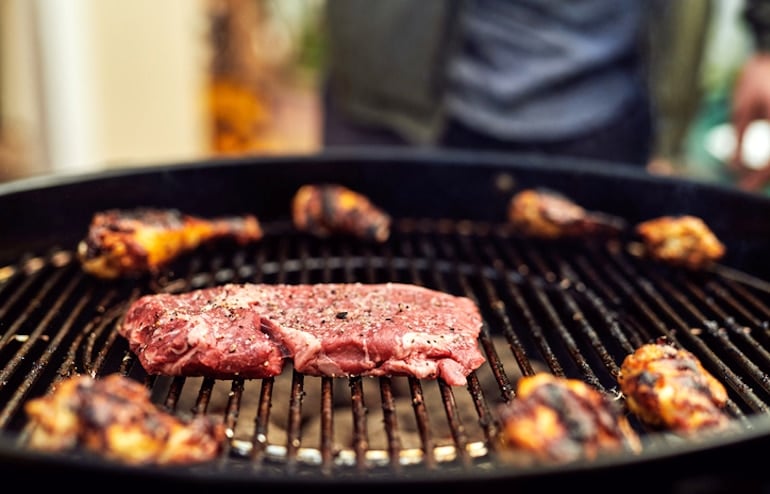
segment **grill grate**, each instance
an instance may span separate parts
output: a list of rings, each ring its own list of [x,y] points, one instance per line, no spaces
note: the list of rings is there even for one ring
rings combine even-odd
[[[202,248],[178,261],[157,280],[104,282],[87,277],[80,269],[71,251],[56,249],[41,256],[26,254],[16,264],[0,269],[0,430],[14,438],[14,445],[22,450],[27,433],[23,403],[50,390],[59,379],[77,372],[99,376],[117,371],[147,384],[156,403],[181,416],[210,414],[222,417],[232,434],[217,470],[333,477],[367,475],[407,475],[409,471],[482,471],[498,466],[495,437],[499,426],[493,407],[512,398],[517,377],[544,370],[560,376],[579,378],[607,392],[617,392],[615,377],[623,357],[645,342],[664,335],[696,354],[729,391],[729,412],[749,430],[755,415],[767,415],[770,385],[766,369],[770,368],[770,292],[763,281],[726,269],[691,274],[634,257],[623,243],[546,243],[515,237],[504,225],[451,221],[404,219],[396,223],[391,239],[383,245],[362,244],[347,238],[316,239],[293,231],[287,222],[264,224],[266,235],[261,243],[247,248]],[[282,283],[346,282],[411,282],[474,299],[486,321],[479,340],[488,362],[469,377],[466,388],[403,377],[333,379],[305,376],[288,368],[281,376],[262,380],[148,377],[115,330],[126,305],[142,294],[155,290],[178,292],[229,282]],[[633,422],[647,444],[668,447],[682,440],[648,430]]]

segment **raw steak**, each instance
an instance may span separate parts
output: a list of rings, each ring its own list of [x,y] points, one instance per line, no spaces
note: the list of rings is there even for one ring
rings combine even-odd
[[[286,355],[282,351],[280,345],[271,339],[269,334],[262,331],[260,314],[252,306],[253,292],[247,287],[224,286],[176,295],[168,294],[147,295],[136,300],[129,308],[119,331],[128,340],[130,348],[137,355],[147,373],[180,376],[208,376],[218,378],[230,378],[236,376],[247,378],[261,378],[277,375],[282,371]]]
[[[369,284],[351,283],[300,285],[230,284],[177,295],[161,294],[144,296],[133,303],[127,313],[120,330],[148,372],[169,375],[204,375],[222,378],[235,376],[258,378],[278,375],[285,359],[292,359],[295,370],[309,375],[338,377],[358,375],[367,376],[408,375],[423,379],[443,378],[450,385],[464,385],[468,374],[486,361],[476,345],[482,322],[478,308],[470,299],[407,284]]]

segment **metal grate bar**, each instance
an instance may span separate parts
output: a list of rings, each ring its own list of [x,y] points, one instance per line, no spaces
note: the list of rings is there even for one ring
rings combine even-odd
[[[380,392],[383,414],[383,422],[387,437],[387,444],[386,448],[389,460],[388,465],[391,470],[395,472],[400,472],[402,468],[399,457],[402,446],[398,425],[394,395],[392,387],[392,380],[386,376],[379,379],[380,385]]]
[[[681,301],[682,306],[700,320],[710,335],[719,340],[725,349],[765,391],[770,391],[770,385],[768,375],[760,369],[770,367],[770,353],[747,332],[738,327],[733,318],[728,316],[711,298],[705,296],[704,292],[690,281],[684,280],[684,286],[704,305],[714,312],[725,325],[721,327],[718,322],[709,318],[695,307],[683,294],[672,292],[671,284],[661,279],[661,284],[670,291],[675,298]],[[752,361],[730,340],[731,336],[739,340],[755,354]],[[762,408],[757,411],[767,412],[766,407],[764,403]],[[727,327],[730,331],[723,331],[722,327]]]
[[[428,412],[426,406],[426,402],[423,393],[422,386],[419,380],[410,376],[408,379],[414,412],[416,417],[418,430],[422,445],[424,467],[430,470],[435,470],[438,464],[435,455],[435,445],[432,437]]]
[[[244,391],[244,381],[241,377],[232,380],[224,415],[224,424],[228,431],[235,431],[238,423]],[[195,404],[194,411],[198,414],[204,414],[207,412],[215,383],[213,379],[208,378],[204,378]],[[228,455],[233,453],[233,447],[232,442],[228,442],[222,453],[222,461],[225,461]]]
[[[251,458],[253,463],[256,467],[260,467],[264,464],[266,456],[266,450],[268,443],[268,428],[273,390],[274,386],[274,378],[264,378],[262,381],[257,413],[255,419],[255,427],[252,442],[253,446],[250,453]]]
[[[186,378],[182,376],[176,376],[171,378],[163,405],[167,411],[175,411],[181,394],[181,390],[186,380]]]
[[[586,381],[600,389],[604,390],[604,387],[589,363],[580,350],[571,332],[562,321],[558,311],[546,292],[540,284],[534,283],[532,285],[535,297],[545,315],[546,319],[560,338],[566,349]],[[532,250],[527,252],[535,259],[535,263],[544,278],[552,283],[556,281],[556,275],[546,267],[544,261],[537,251]],[[562,371],[562,376],[566,375]]]
[[[327,477],[333,475],[334,467],[334,392],[333,379],[329,377],[323,377],[321,380],[321,397],[320,408],[321,420],[320,443],[319,447],[321,454],[321,473]],[[329,260],[330,254],[328,245],[325,244],[321,246],[321,257],[324,261],[322,265],[322,281],[328,283],[333,280]],[[307,249],[307,245],[303,244],[304,249],[303,254],[309,256]]]
[[[635,271],[628,260],[615,255],[615,260],[629,277],[640,287],[642,291],[655,305],[664,314],[677,324],[679,331],[669,330],[664,322],[655,315],[653,310],[645,311],[645,315],[649,315],[649,322],[660,329],[665,336],[685,347],[694,348],[706,367],[722,377],[731,388],[737,392],[742,394],[744,399],[753,407],[763,407],[762,403],[734,372],[699,338],[692,334],[689,327],[650,280]],[[730,400],[728,406],[731,412],[737,416],[742,414],[736,404]],[[687,341],[687,346],[679,342],[675,334],[680,338]]]
[[[103,317],[98,317],[91,322],[93,329],[88,328],[84,352],[85,356],[82,363],[84,371],[92,375],[98,375],[104,367],[108,357],[120,340],[117,328],[120,318],[129,304],[135,300],[139,293],[136,289],[128,298],[125,304],[119,303],[106,310]],[[105,297],[99,306],[110,307],[108,304],[121,295],[115,292],[109,292],[109,297]],[[75,361],[74,356],[78,347],[73,343],[70,352],[72,356],[67,367],[70,371],[75,370]],[[125,364],[133,360],[133,356],[124,354],[126,358],[121,359],[120,372],[126,375]],[[98,340],[106,333],[105,340],[97,345]]]
[[[619,371],[619,367],[605,345],[608,339],[600,337],[597,331],[589,322],[589,317],[585,314],[572,294],[578,292],[575,288],[575,284],[580,282],[576,274],[561,257],[561,255],[556,253],[551,252],[551,257],[555,259],[555,263],[558,265],[561,278],[563,281],[558,284],[561,289],[560,294],[568,316],[580,330],[594,351],[599,357],[604,366],[612,376],[616,376]],[[604,387],[597,383],[596,386],[600,389],[604,389]],[[617,335],[621,334],[619,331],[612,334]]]
[[[381,395],[383,395],[382,404],[386,427],[388,450],[390,457],[390,464],[394,471],[401,471],[400,453],[403,447],[403,442],[399,427],[398,418],[392,385],[393,383],[390,378],[382,378],[386,386],[381,388]],[[391,280],[399,280],[398,272],[394,258],[394,253],[389,245],[384,245],[383,250],[384,257],[387,259],[386,268],[386,279]],[[414,268],[413,264],[409,262],[409,268],[412,274],[411,280],[415,282],[419,281],[419,276]]]
[[[478,276],[490,303],[485,304],[477,297],[466,276],[458,267],[462,264],[461,259],[448,241],[440,239],[436,242],[441,248],[442,254],[451,261],[451,265],[455,267],[452,271],[465,296],[471,299],[480,307],[496,307],[498,315],[500,311],[500,300],[493,287],[484,276]],[[513,387],[508,375],[504,372],[504,368],[499,357],[490,333],[489,325],[485,322],[480,332],[479,339],[487,357],[490,368],[497,384],[502,400],[509,401],[513,394]],[[480,385],[477,374],[473,371],[468,379],[468,389],[471,394],[476,412],[487,443],[494,446],[498,425],[491,412],[489,404]],[[452,232],[454,241],[459,243],[459,249],[465,257],[470,260],[476,275],[481,275],[482,269],[479,259],[471,245],[466,230]],[[454,439],[458,449],[465,453],[468,446],[468,442],[464,435],[455,434],[460,440]],[[422,248],[423,253],[435,259],[430,243],[424,242]],[[506,314],[502,315],[501,320],[508,323],[510,329],[510,322]],[[438,271],[434,263],[433,267],[434,277],[438,279]],[[459,423],[451,430],[455,431],[465,426]],[[470,463],[470,458],[462,458],[466,464]],[[442,284],[438,286],[446,291],[446,286]]]
[[[480,281],[488,302],[484,305],[475,295],[469,286],[467,279],[460,272],[455,273],[463,287],[464,293],[480,307],[490,307],[508,334],[513,333],[510,319],[505,311],[505,306],[497,294],[491,282],[481,275],[482,271],[482,264],[474,249],[470,244],[470,239],[465,235],[459,235],[458,239],[463,255],[469,258],[474,268],[474,272]],[[501,391],[502,399],[509,401],[513,393],[513,387],[496,352],[489,330],[488,324],[485,324],[479,339],[488,357],[490,366]],[[444,252],[451,260],[453,253],[446,246]],[[525,359],[524,367],[532,369],[528,359]],[[455,257],[455,265],[459,262]],[[515,339],[512,345],[516,346]]]
[[[22,334],[20,331],[26,322],[32,318],[38,312],[38,308],[43,305],[46,297],[58,283],[63,276],[64,271],[58,270],[51,275],[37,292],[33,292],[28,302],[26,307],[18,317],[9,325],[8,330],[3,334],[4,344],[15,338],[19,338],[23,343],[20,349],[16,351],[14,355],[3,368],[0,372],[0,391],[10,380],[10,376],[25,359],[27,354],[43,333],[47,329],[45,325],[38,324],[36,329],[28,334]],[[54,313],[50,312],[44,316],[47,320],[51,319]]]
[[[731,310],[741,315],[752,325],[766,335],[768,327],[770,327],[770,309],[744,288],[740,286],[736,283],[728,280],[721,283],[711,280],[706,284],[706,288],[712,293],[722,300],[729,306]],[[760,312],[760,314],[756,315],[752,313],[750,307]],[[741,303],[740,298],[746,303]]]
[[[352,377],[348,379],[351,390],[351,404],[353,416],[353,428],[354,434],[353,449],[355,453],[356,467],[361,471],[367,469],[366,454],[369,448],[368,435],[368,431],[366,419],[366,408],[362,381],[361,377]]]
[[[69,316],[50,340],[36,362],[26,373],[22,382],[17,386],[12,398],[8,400],[0,416],[0,427],[5,427],[10,417],[11,413],[17,410],[23,398],[48,365],[52,356],[70,333],[76,319],[90,300],[90,291],[85,296],[74,302],[73,309]],[[44,335],[48,330],[52,320],[69,298],[81,280],[82,276],[75,276],[62,291],[60,295],[33,330],[29,333],[28,338],[0,374],[3,385],[8,382],[10,374],[16,370],[23,361],[31,357],[31,351],[38,343],[47,341],[50,335]],[[52,276],[41,294],[18,321],[26,321],[36,309],[37,304],[41,304],[44,296],[54,287],[61,277],[62,270],[58,275]],[[20,325],[12,325],[14,333]]]
[[[292,379],[290,396],[289,401],[289,412],[287,432],[286,467],[288,472],[295,472],[297,467],[297,456],[299,448],[301,444],[301,422],[302,402],[304,383],[304,375],[295,371],[292,372]]]
[[[414,414],[416,419],[423,455],[423,461],[426,468],[435,470],[437,463],[434,450],[434,444],[431,432],[429,417],[425,404],[421,386],[419,380],[410,377],[408,380]],[[425,286],[425,282],[422,278],[416,265],[415,258],[416,255],[411,244],[408,239],[400,241],[401,250],[408,261],[408,264],[411,282],[417,285]]]
[[[619,293],[610,287],[608,283],[598,274],[597,267],[588,260],[585,254],[581,252],[575,256],[575,263],[580,272],[583,274],[587,283],[595,289],[591,291],[596,292],[597,299],[606,301],[606,305],[613,307],[617,307],[621,305],[623,301]],[[606,268],[608,266],[602,266]]]
[[[544,329],[540,323],[540,319],[530,306],[526,299],[525,292],[508,281],[507,287],[518,311],[524,318],[524,324],[522,328],[522,337],[529,335],[535,342],[545,362],[554,374],[564,376],[565,372],[558,358],[548,342]],[[534,279],[530,275],[530,268],[523,260],[517,249],[510,243],[498,243],[501,249],[505,259],[517,267],[517,272],[526,273],[524,284],[528,292],[537,292]],[[535,372],[531,366],[526,370]]]
[[[369,448],[368,430],[366,418],[367,412],[363,389],[363,384],[360,377],[350,377],[348,381],[351,393],[351,409],[353,417],[353,447],[356,468],[360,471],[366,470],[367,466],[366,452]],[[345,282],[355,282],[356,278],[354,272],[354,268],[351,262],[353,258],[350,245],[345,241],[340,248],[342,256],[345,261],[343,264],[343,277]]]
[[[455,449],[463,465],[468,466],[471,462],[468,453],[468,438],[463,424],[459,416],[452,390],[442,380],[439,384],[445,411],[455,445]],[[424,256],[430,260],[430,271],[439,290],[448,291],[448,287],[436,268],[434,260],[436,257],[431,244],[425,236],[420,235],[420,249]],[[482,328],[479,337],[480,342],[485,351],[494,371],[502,368],[494,363],[499,361],[486,324]],[[456,269],[454,273],[465,295],[472,299],[478,306],[479,302],[468,285],[466,278]],[[510,387],[504,372],[495,376],[499,383],[502,377],[506,386]],[[459,264],[452,252],[446,252],[448,258],[454,261],[455,266]],[[440,245],[445,247],[445,251],[449,250],[449,242],[439,242]],[[461,240],[466,237],[458,236]]]
[[[489,302],[489,306],[499,322],[499,326],[509,344],[510,349],[519,367],[524,374],[529,375],[534,373],[527,351],[514,330],[512,319],[508,314],[509,310],[503,297],[486,277],[481,277]],[[500,258],[491,245],[487,243],[482,249],[487,261],[494,267],[497,272],[505,273],[507,269],[504,261]],[[498,377],[503,397],[507,402],[512,397],[512,385]],[[521,297],[518,288],[506,275],[503,282],[510,293],[514,293],[514,297]],[[496,376],[503,371],[495,364],[492,369]]]
[[[260,392],[254,422],[254,430],[251,440],[251,449],[248,455],[256,472],[262,469],[266,457],[266,450],[268,443],[268,428],[271,406],[271,399],[273,392],[274,382],[274,378],[266,378],[261,381]],[[264,265],[267,258],[266,249],[262,243],[257,248],[254,258],[254,263],[257,268]],[[260,269],[256,269],[251,282],[259,283],[263,281],[263,271]]]
[[[402,466],[399,460],[402,447],[392,381],[390,377],[379,377],[381,407],[383,415],[383,423],[386,436],[386,447],[389,469],[396,474],[402,471]],[[388,247],[384,246],[378,256],[387,259],[384,267],[387,271],[387,279],[397,280],[393,264],[392,253]],[[375,283],[378,279],[372,261],[376,256],[369,247],[364,250],[364,256],[368,261],[366,267],[367,280],[371,283]]]
[[[326,476],[332,475],[333,471],[334,450],[333,449],[334,444],[333,440],[334,434],[333,405],[333,380],[329,377],[324,377],[321,381],[321,437],[320,441],[321,461],[321,471]]]
[[[591,276],[589,276],[587,282],[582,281],[576,271],[563,258],[560,262],[560,270],[564,278],[569,281],[572,289],[587,302],[590,307],[597,313],[600,319],[608,330],[610,335],[618,342],[625,353],[632,353],[634,349],[642,343],[640,339],[636,338],[633,342],[629,340],[629,336],[624,333],[619,319],[616,312],[612,311],[597,292],[589,286],[590,282],[595,281],[595,271],[591,270]],[[614,376],[618,368],[614,365],[607,364]],[[608,288],[603,284],[602,291]],[[635,336],[637,333],[632,333],[631,337]]]

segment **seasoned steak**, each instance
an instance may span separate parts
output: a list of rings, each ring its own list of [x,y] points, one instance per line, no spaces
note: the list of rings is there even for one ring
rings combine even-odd
[[[263,331],[260,315],[253,307],[254,291],[249,287],[224,286],[176,295],[170,294],[148,295],[138,299],[128,309],[120,330],[148,373],[181,376],[208,376],[216,378],[230,378],[237,376],[248,378],[263,378],[277,375],[282,371],[286,355],[281,351],[281,346]]]
[[[468,374],[485,361],[476,343],[483,321],[477,307],[470,299],[407,284],[369,284],[351,283],[300,285],[230,284],[176,295],[161,294],[144,296],[132,304],[120,329],[148,372],[175,375],[265,377],[280,374],[283,359],[292,359],[295,370],[309,375],[338,377],[359,375],[366,376],[407,375],[429,379],[442,378],[450,385],[464,385]]]

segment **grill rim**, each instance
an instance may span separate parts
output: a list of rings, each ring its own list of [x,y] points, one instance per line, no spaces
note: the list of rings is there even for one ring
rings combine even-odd
[[[618,476],[627,482],[633,470],[655,474],[655,482],[663,482],[668,478],[679,478],[687,475],[712,473],[724,470],[725,455],[730,451],[743,451],[770,445],[770,417],[758,416],[748,419],[755,428],[742,430],[733,436],[718,435],[695,441],[685,441],[665,448],[645,444],[640,454],[601,457],[593,460],[581,460],[559,465],[533,465],[523,469],[502,463],[488,469],[475,469],[471,471],[416,468],[397,475],[390,472],[357,471],[353,469],[340,476],[325,476],[318,473],[298,474],[285,469],[251,470],[220,469],[216,464],[193,466],[132,466],[113,462],[90,454],[53,454],[14,447],[17,438],[0,431],[0,471],[8,478],[24,477],[29,484],[32,475],[46,469],[79,479],[78,484],[86,485],[90,482],[84,476],[106,475],[110,477],[125,475],[131,478],[130,482],[170,482],[200,486],[200,482],[213,482],[222,487],[242,485],[260,486],[271,485],[284,486],[288,485],[369,486],[373,483],[400,486],[418,483],[445,484],[449,485],[465,482],[484,482],[489,485],[499,482],[511,488],[518,482],[551,480],[563,482],[568,479],[588,476],[607,479]],[[738,462],[729,462],[731,473],[753,478],[764,464],[760,455],[746,455]],[[633,479],[644,484],[645,479]],[[96,481],[98,485],[105,486],[101,481]]]
[[[210,172],[212,168],[221,167],[237,169],[241,167],[284,166],[290,168],[292,163],[312,164],[323,163],[325,169],[338,168],[337,163],[359,160],[376,168],[398,160],[420,165],[442,167],[485,166],[488,172],[515,170],[523,173],[536,171],[542,174],[565,173],[590,177],[594,175],[632,181],[647,186],[664,185],[671,190],[683,190],[691,194],[706,192],[735,199],[770,211],[770,200],[716,184],[696,183],[679,178],[651,176],[637,170],[597,163],[588,163],[540,157],[447,152],[419,154],[391,150],[365,151],[338,150],[318,156],[251,158],[182,163],[123,169],[61,177],[38,177],[0,185],[0,205],[7,199],[22,197],[22,203],[46,193],[66,195],[68,187],[81,185],[97,189],[102,182],[131,180],[136,177],[151,177],[180,174],[193,176],[198,172]],[[675,458],[681,460],[710,452],[717,453],[729,446],[745,445],[763,440],[770,441],[770,422],[763,416],[749,418],[754,428],[741,431],[734,436],[713,438],[697,442],[671,446],[661,450],[652,447],[631,458],[609,458],[558,466],[539,466],[523,471],[501,465],[490,471],[432,471],[421,469],[401,475],[377,476],[377,481],[397,484],[426,481],[453,482],[467,480],[510,480],[514,478],[537,478],[557,473],[562,476],[580,472],[599,473],[632,463],[637,466]],[[219,483],[270,482],[301,484],[305,482],[338,484],[371,479],[371,472],[365,472],[350,479],[327,478],[320,474],[299,477],[283,472],[271,475],[249,472],[220,471],[195,468],[142,467],[141,471],[96,458],[83,458],[78,455],[50,455],[18,449],[13,438],[0,431],[0,456],[10,464],[38,469],[42,467],[94,470],[118,474],[123,472],[155,479],[183,480],[214,480]],[[77,231],[78,221],[68,220],[64,226]],[[577,165],[584,167],[578,174],[573,167]],[[19,228],[11,228],[11,239]],[[343,175],[345,170],[335,170]]]

